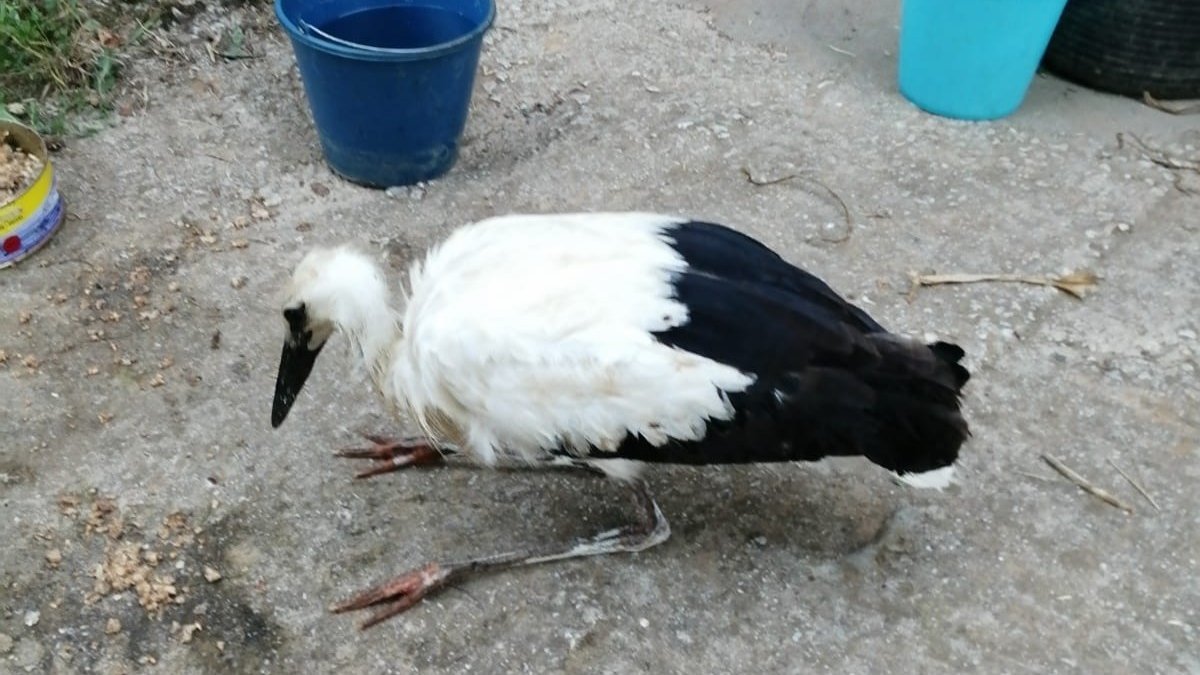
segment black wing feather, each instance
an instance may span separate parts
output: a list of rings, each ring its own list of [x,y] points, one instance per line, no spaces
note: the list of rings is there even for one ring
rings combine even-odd
[[[818,278],[788,263],[758,241],[717,224],[689,222],[668,230],[667,235],[689,266],[673,279],[675,297],[689,309],[688,322],[655,335],[663,343],[727,364],[757,377],[746,391],[729,395],[737,415],[732,420],[711,423],[704,440],[655,446],[640,438],[628,438],[617,455],[639,460],[704,464],[812,460],[831,455],[864,455],[878,464],[899,472],[931,470],[952,463],[968,432],[959,410],[959,392],[969,376],[958,362],[964,356],[958,347],[944,342],[929,346],[890,334],[864,312],[844,300]]]
[[[812,274],[789,263],[767,246],[743,233],[719,224],[699,221],[688,221],[671,228],[666,234],[673,246],[687,262],[691,271],[711,274],[725,279],[747,282],[788,291],[809,302],[821,305],[865,332],[881,332],[885,329],[861,309],[845,301],[822,280]]]

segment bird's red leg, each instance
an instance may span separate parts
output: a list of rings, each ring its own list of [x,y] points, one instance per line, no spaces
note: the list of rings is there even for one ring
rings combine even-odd
[[[363,434],[366,439],[371,442],[371,446],[364,448],[350,448],[339,450],[334,456],[347,458],[375,460],[373,466],[357,474],[356,478],[365,478],[414,466],[428,466],[442,463],[444,455],[453,454],[452,450],[436,447],[425,439],[413,438],[394,440],[367,434]]]
[[[430,563],[363,592],[331,608],[334,613],[379,607],[359,628],[368,628],[409,609],[430,594],[453,582],[476,573],[511,567],[608,553],[641,551],[665,541],[670,535],[669,525],[642,481],[632,483],[635,501],[640,512],[639,522],[563,545],[507,553],[453,563]]]

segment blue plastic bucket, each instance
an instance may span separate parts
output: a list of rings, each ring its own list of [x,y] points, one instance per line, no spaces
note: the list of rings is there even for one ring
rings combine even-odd
[[[335,172],[354,182],[375,187],[406,185],[441,176],[452,167],[458,155],[458,142],[465,126],[484,33],[490,28],[495,14],[494,0],[274,0],[276,16],[289,35],[325,158]]]
[[[900,35],[898,78],[900,93],[923,110],[946,117],[974,120],[1002,118],[1014,112],[1023,100],[1067,0],[903,0]]]

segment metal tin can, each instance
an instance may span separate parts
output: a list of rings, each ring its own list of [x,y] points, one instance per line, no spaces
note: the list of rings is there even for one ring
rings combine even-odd
[[[41,160],[43,166],[34,182],[12,200],[0,205],[0,268],[8,267],[30,255],[47,242],[61,225],[65,214],[65,206],[57,188],[57,182],[45,142],[35,130],[14,122],[0,121],[0,133],[7,132],[8,136],[19,148]]]

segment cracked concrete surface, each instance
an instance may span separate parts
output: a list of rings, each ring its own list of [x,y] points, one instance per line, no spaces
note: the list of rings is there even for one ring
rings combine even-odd
[[[55,159],[72,216],[50,245],[21,266],[0,272],[0,539],[0,672],[840,672],[1200,673],[1200,497],[1197,492],[1200,175],[1158,166],[1130,138],[1181,159],[1200,157],[1197,117],[1177,117],[1043,76],[1011,119],[973,125],[918,112],[895,92],[896,4],[719,0],[679,3],[504,2],[487,41],[461,161],[449,175],[422,188],[375,192],[340,182],[322,164],[289,49],[268,14],[248,8],[202,15],[179,43],[198,54],[208,33],[234,21],[249,28],[263,59],[223,63],[133,64],[150,104],[97,137],[71,142]],[[475,579],[367,633],[325,610],[332,601],[419,563],[604,529],[628,515],[617,488],[578,475],[421,470],[352,483],[353,467],[329,455],[364,432],[400,433],[342,349],[328,349],[284,427],[271,432],[267,419],[282,327],[274,293],[304,250],[317,243],[358,241],[378,253],[398,279],[408,261],[458,224],[501,212],[601,209],[665,210],[727,222],[760,237],[901,332],[937,335],[963,344],[974,374],[966,405],[975,436],[964,451],[959,485],[941,494],[904,490],[863,460],[792,466],[656,470],[648,477],[675,532],[667,544],[640,554],[547,565]],[[1082,302],[1046,288],[989,284],[907,290],[910,271],[1059,273],[1086,267],[1101,277]],[[1083,493],[1042,463],[1048,452],[1136,508],[1128,515]],[[1160,508],[1140,497],[1116,466],[1143,484]]]

